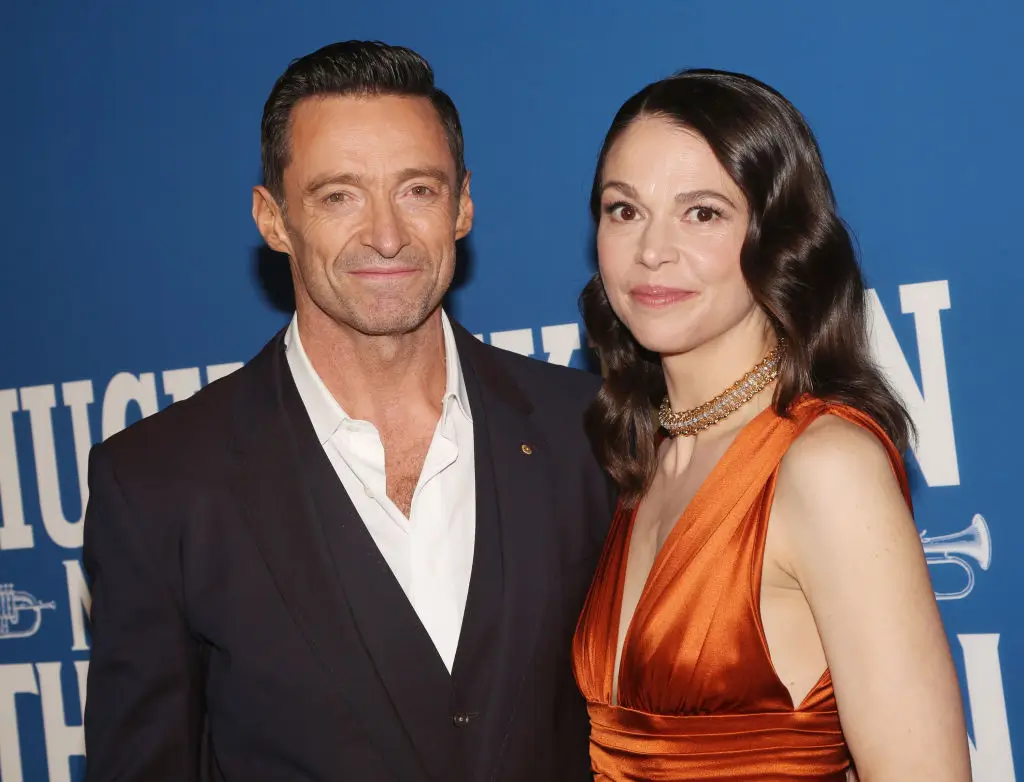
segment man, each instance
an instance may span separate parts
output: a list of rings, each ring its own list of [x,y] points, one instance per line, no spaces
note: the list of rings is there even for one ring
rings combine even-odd
[[[83,560],[92,580],[93,642],[85,723],[88,782],[355,780],[589,780],[587,715],[570,668],[570,641],[612,512],[612,495],[583,435],[582,412],[599,387],[597,377],[487,347],[447,318],[440,305],[453,276],[456,240],[470,232],[473,212],[458,114],[424,60],[408,49],[348,41],[326,47],[293,63],[277,82],[265,106],[261,137],[265,185],[254,190],[252,215],[269,246],[288,255],[296,293],[296,317],[246,367],[93,449]]]

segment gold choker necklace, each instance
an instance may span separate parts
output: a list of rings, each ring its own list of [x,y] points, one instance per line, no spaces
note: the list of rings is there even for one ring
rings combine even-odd
[[[780,340],[757,365],[730,387],[709,401],[691,409],[677,412],[672,410],[668,396],[664,398],[659,409],[659,423],[671,437],[694,435],[723,420],[748,402],[777,378],[783,353],[783,342]]]

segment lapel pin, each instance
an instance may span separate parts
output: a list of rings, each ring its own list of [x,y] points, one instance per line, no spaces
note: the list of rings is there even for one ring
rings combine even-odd
[[[533,449],[529,444],[523,443],[521,446],[522,453],[526,455],[530,455],[533,453]]]

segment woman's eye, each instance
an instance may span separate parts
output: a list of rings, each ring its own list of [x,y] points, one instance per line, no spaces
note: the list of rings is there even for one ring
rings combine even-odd
[[[721,216],[721,212],[713,207],[707,206],[697,206],[690,210],[690,216],[695,221],[705,223],[710,222]]]
[[[620,202],[608,205],[605,209],[605,212],[614,218],[621,221],[626,222],[635,220],[638,216],[638,212],[635,207],[627,203]]]

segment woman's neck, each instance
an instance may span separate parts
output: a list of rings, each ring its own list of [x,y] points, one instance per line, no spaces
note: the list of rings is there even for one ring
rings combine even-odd
[[[670,404],[673,410],[680,411],[694,408],[713,399],[738,381],[759,362],[776,343],[776,339],[765,326],[764,320],[762,316],[746,319],[721,335],[687,352],[663,357],[662,362]]]

